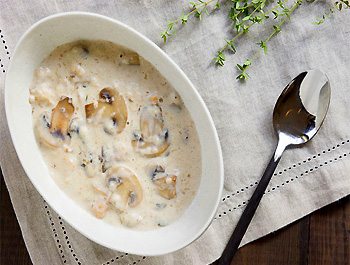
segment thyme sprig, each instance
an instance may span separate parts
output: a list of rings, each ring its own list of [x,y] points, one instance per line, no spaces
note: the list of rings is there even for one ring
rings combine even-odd
[[[348,0],[340,0],[335,2],[333,7],[329,9],[329,11],[324,14],[321,18],[316,17],[316,22],[313,22],[313,24],[318,25],[322,24],[328,16],[336,10],[341,11],[343,8],[343,4],[345,9],[346,7],[346,9],[350,8],[350,5]]]
[[[290,16],[295,9],[302,4],[304,0],[296,0],[291,8],[284,7],[289,0],[278,0],[269,10],[265,11],[266,5],[272,5],[268,0],[211,0],[207,1],[201,0],[196,0],[196,2],[190,2],[191,7],[191,11],[186,14],[184,13],[177,19],[173,21],[167,20],[168,24],[166,30],[160,34],[165,43],[169,37],[175,35],[175,25],[179,23],[186,25],[190,16],[197,17],[200,21],[204,13],[209,15],[208,7],[211,5],[213,9],[221,9],[221,5],[231,3],[231,7],[228,16],[231,21],[232,19],[232,25],[235,30],[235,36],[231,39],[225,39],[226,44],[217,51],[217,56],[213,59],[218,66],[224,66],[226,58],[225,55],[226,50],[227,50],[234,54],[237,52],[235,45],[236,40],[243,34],[247,34],[253,25],[260,24],[265,20],[269,19],[273,14],[273,19],[277,19],[279,21],[277,25],[273,25],[273,30],[267,38],[257,43],[259,48],[255,53],[252,58],[247,60],[241,64],[236,65],[241,73],[235,78],[242,80],[244,80],[251,76],[247,73],[247,68],[250,67],[253,61],[262,49],[266,55],[268,50],[267,43],[273,36],[278,34],[282,30],[282,26],[286,19],[290,19]],[[344,8],[350,8],[349,2],[350,0],[336,0],[333,7],[328,10],[320,19],[316,17],[316,22],[312,23],[318,25],[323,23],[328,16],[336,10],[340,11]]]
[[[192,6],[192,11],[187,14],[182,13],[181,17],[173,21],[167,20],[169,22],[167,27],[165,31],[161,33],[161,37],[166,43],[167,37],[174,36],[176,32],[174,26],[176,23],[180,22],[184,25],[186,25],[189,17],[193,15],[201,20],[202,18],[202,14],[205,13],[209,16],[208,8],[207,8],[209,4],[216,1],[214,8],[220,8],[220,4],[219,1],[221,0],[214,0],[206,1],[198,0],[197,4],[193,2],[188,3]]]
[[[217,51],[218,55],[218,56],[213,59],[216,63],[218,65],[223,66],[225,61],[225,56],[223,55],[223,51],[229,47],[230,47],[232,52],[236,54],[236,49],[233,43],[236,39],[240,37],[243,33],[247,33],[252,26],[257,23],[261,23],[263,19],[268,19],[270,13],[276,12],[276,10],[282,6],[290,0],[286,0],[282,2],[279,1],[278,5],[274,7],[266,12],[261,12],[263,13],[259,16],[252,17],[256,9],[249,15],[249,19],[244,19],[243,17],[242,21],[235,25],[238,32],[238,33],[235,37],[230,40],[224,40],[226,41],[226,45],[224,45],[221,49]],[[247,21],[251,21],[251,24],[247,26],[243,24],[247,22]],[[262,0],[260,4],[260,6],[264,5],[266,0]],[[274,15],[276,18],[276,14],[279,14],[279,12]],[[240,27],[242,30],[239,31]]]
[[[275,15],[275,19],[279,17],[280,17],[280,19],[278,25],[273,25],[273,31],[265,41],[260,40],[262,41],[258,43],[259,47],[260,47],[255,53],[251,59],[247,59],[242,65],[238,64],[237,63],[237,68],[242,72],[235,78],[237,79],[244,80],[250,77],[248,73],[247,74],[247,69],[252,63],[252,62],[263,48],[265,54],[267,54],[267,48],[266,44],[273,36],[278,34],[282,29],[281,27],[284,22],[285,22],[287,18],[291,19],[290,18],[291,13],[299,6],[302,4],[303,0],[299,0],[294,3],[294,4],[291,9],[290,9],[283,7],[283,12],[281,13],[276,13]],[[284,17],[283,19],[281,18]]]

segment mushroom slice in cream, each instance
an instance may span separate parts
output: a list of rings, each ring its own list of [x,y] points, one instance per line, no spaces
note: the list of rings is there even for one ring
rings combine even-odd
[[[74,112],[74,107],[72,103],[70,98],[66,97],[62,97],[56,106],[52,111],[51,116],[51,122],[48,122],[49,118],[49,114],[45,112],[42,116],[42,119],[40,119],[37,129],[39,138],[42,142],[51,147],[56,148],[62,145],[63,141],[69,138],[68,133],[68,127],[72,116]]]
[[[169,200],[174,198],[176,195],[176,183],[177,177],[174,175],[168,175],[161,178],[154,180],[153,182],[157,187],[157,193],[164,198]]]
[[[122,54],[122,56],[121,54],[122,60],[120,64],[123,65],[140,65],[140,58],[138,54],[136,53],[131,53],[129,54],[125,54],[127,55]]]
[[[123,96],[119,92],[112,88],[106,87],[101,90],[99,94],[99,98],[96,102],[85,105],[86,118],[89,123],[96,124],[104,124],[104,131],[109,134],[114,134],[115,131],[118,134],[122,132],[125,128],[128,116],[127,107]]]
[[[170,175],[166,173],[164,167],[159,165],[158,165],[151,167],[151,179],[156,187],[156,190],[158,194],[164,198],[169,200],[175,197],[176,195],[176,186],[177,176],[174,175]]]
[[[162,76],[158,69],[135,51],[111,42],[98,40],[79,40],[61,45],[54,50],[43,61],[35,72],[30,89],[29,101],[32,107],[33,127],[38,146],[52,178],[66,194],[101,222],[118,227],[124,226],[136,230],[150,230],[169,225],[179,219],[192,202],[198,189],[202,170],[201,147],[196,127],[190,113],[181,97],[166,78]]]
[[[71,120],[68,127],[68,132],[71,134],[75,133],[79,134],[79,129],[80,131],[79,124],[79,118],[76,117],[72,119]]]
[[[109,202],[122,213],[126,208],[128,204],[132,208],[137,206],[141,203],[143,196],[143,192],[142,187],[139,181],[134,172],[127,168],[123,166],[116,166],[116,167],[109,169],[106,176],[106,181],[108,188],[112,193],[109,197]]]
[[[157,104],[153,104],[148,106],[143,107],[140,112],[140,132],[135,132],[133,136],[132,143],[135,150],[144,155],[151,157],[155,157],[160,155],[166,151],[170,144],[169,139],[169,134],[168,130],[164,126],[164,121],[162,115],[162,109]]]
[[[101,165],[101,169],[102,173],[105,173],[107,170],[113,166],[113,163],[120,162],[120,158],[117,151],[115,147],[112,146],[107,144],[101,147],[100,154],[98,157]]]

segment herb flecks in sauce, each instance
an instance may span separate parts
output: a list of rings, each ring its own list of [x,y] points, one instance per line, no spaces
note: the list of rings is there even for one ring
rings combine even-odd
[[[30,91],[30,102],[32,106],[34,131],[44,159],[53,178],[60,188],[97,218],[115,225],[122,225],[136,229],[155,229],[170,224],[178,219],[189,206],[199,186],[201,171],[201,150],[196,129],[189,113],[178,94],[153,66],[136,53],[115,44],[103,41],[80,41],[61,45],[48,56],[36,71]]]

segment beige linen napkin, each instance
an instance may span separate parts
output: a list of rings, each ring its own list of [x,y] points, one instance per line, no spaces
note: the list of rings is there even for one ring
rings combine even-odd
[[[277,37],[272,38],[268,45],[268,55],[259,54],[248,72],[253,77],[244,83],[234,80],[237,73],[235,65],[252,56],[258,47],[256,43],[270,35],[272,24],[256,25],[247,36],[243,36],[237,43],[238,54],[234,56],[228,55],[225,68],[216,68],[211,61],[226,38],[230,38],[231,26],[227,21],[228,4],[222,4],[224,10],[215,12],[199,21],[190,20],[186,27],[176,26],[178,35],[163,46],[159,33],[166,27],[165,18],[174,19],[187,9],[187,1],[144,0],[134,1],[94,1],[90,0],[64,1],[5,0],[0,2],[0,28],[1,32],[0,55],[0,85],[2,89],[10,55],[16,43],[28,27],[43,17],[63,11],[89,11],[109,16],[127,24],[145,35],[165,50],[190,78],[208,106],[218,131],[223,152],[225,171],[225,182],[222,200],[214,221],[206,232],[193,244],[173,254],[159,257],[141,257],[109,250],[90,241],[70,227],[46,204],[34,188],[19,163],[8,130],[4,110],[4,100],[1,94],[1,165],[16,214],[20,224],[28,251],[34,264],[181,264],[208,264],[219,257],[243,209],[272,154],[276,141],[272,125],[272,112],[275,101],[286,84],[301,71],[316,67],[328,75],[332,89],[332,98],[328,115],[318,135],[306,146],[286,151],[243,241],[244,244],[270,233],[300,218],[321,207],[350,194],[350,145],[349,98],[350,78],[348,71],[350,60],[349,42],[350,36],[350,11],[346,10],[331,16],[320,26],[312,25],[316,15],[320,17],[330,6],[331,2],[305,3],[293,13],[291,21],[287,21],[283,30]]]

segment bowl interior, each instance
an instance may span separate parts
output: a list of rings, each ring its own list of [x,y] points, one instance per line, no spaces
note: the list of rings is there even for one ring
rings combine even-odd
[[[36,188],[53,209],[60,215],[72,226],[84,235],[94,241],[109,248],[130,253],[144,255],[157,255],[166,254],[177,250],[187,245],[201,235],[209,225],[214,216],[220,199],[223,183],[223,166],[220,145],[212,119],[203,101],[191,83],[185,75],[165,53],[149,40],[125,25],[109,18],[89,13],[75,12],[55,15],[42,20],[31,27],[23,36],[17,45],[11,59],[6,79],[5,90],[5,108],[10,131],[18,156],[28,176]],[[152,231],[136,231],[121,227],[114,227],[97,219],[74,202],[60,190],[51,177],[36,143],[32,127],[31,107],[28,100],[30,87],[35,69],[49,53],[59,45],[81,39],[101,39],[114,42],[127,47],[137,52],[156,67],[165,78],[170,82],[180,95],[191,114],[198,131],[202,150],[202,174],[199,190],[191,205],[180,219],[169,226]]]

